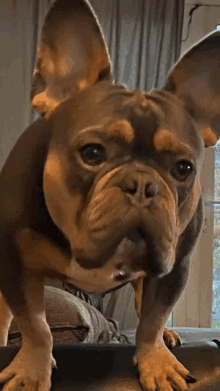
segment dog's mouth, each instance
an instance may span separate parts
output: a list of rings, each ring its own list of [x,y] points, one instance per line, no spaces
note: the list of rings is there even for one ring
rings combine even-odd
[[[166,260],[169,259],[172,252],[171,249],[167,250],[166,256],[154,243],[153,240],[141,227],[135,227],[129,231],[116,247],[111,255],[104,264],[100,265],[88,264],[88,266],[83,262],[79,262],[76,259],[77,265],[74,274],[76,287],[77,286],[88,292],[110,291],[133,280],[150,274],[158,277],[167,274],[170,268],[170,263]],[[79,279],[76,278],[78,273]]]
[[[133,229],[123,238],[110,257],[101,267],[95,266],[88,268],[82,263],[74,262],[74,272],[69,280],[72,283],[79,288],[87,292],[108,292],[113,290],[120,286],[122,286],[131,281],[150,274],[158,277],[167,274],[170,268],[169,262],[163,259],[160,253],[160,249],[155,249],[153,243],[146,239],[146,235],[142,229],[138,227]],[[167,257],[169,258],[171,254],[171,250],[169,255],[167,252]]]
[[[122,240],[111,257],[112,261],[115,259],[116,266],[119,270],[119,273],[115,275],[115,280],[122,280],[129,277],[129,273],[128,270],[130,270],[130,274],[139,272],[143,272],[148,275],[151,274],[159,277],[166,274],[170,271],[173,259],[173,246],[165,241],[165,244],[158,243],[154,236],[145,232],[142,228],[138,227],[131,230]],[[128,272],[123,274],[120,268]]]
[[[145,233],[143,231],[141,228],[135,228],[129,232],[122,240],[117,247],[115,251],[115,254],[113,254],[113,257],[119,257],[123,259],[128,263],[132,262],[133,266],[133,268],[138,268],[142,266],[142,262],[146,259],[148,251],[148,247]]]
[[[139,243],[141,241],[145,240],[146,236],[146,234],[145,234],[143,229],[140,227],[136,227],[138,228],[135,228],[129,232],[126,238],[127,239],[135,243]]]
[[[175,203],[173,197],[161,197],[157,201],[153,201],[146,207],[136,207],[127,203],[122,192],[114,188],[110,188],[105,192],[98,192],[97,197],[93,196],[85,213],[82,217],[82,222],[79,230],[79,234],[74,236],[72,243],[72,251],[75,258],[75,264],[74,271],[77,282],[88,291],[97,291],[102,290],[107,291],[140,277],[147,275],[152,275],[156,277],[161,277],[169,272],[173,266],[176,241],[176,226]]]

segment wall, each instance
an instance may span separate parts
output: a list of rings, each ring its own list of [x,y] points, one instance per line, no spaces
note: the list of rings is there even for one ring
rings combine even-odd
[[[194,11],[193,16],[192,23],[191,23],[189,36],[186,42],[183,42],[181,50],[183,53],[195,43],[199,40],[204,36],[214,30],[215,30],[217,24],[220,24],[220,0],[204,0],[200,1],[194,0],[186,0],[185,3],[184,24],[183,29],[183,41],[187,33],[187,26],[189,18],[188,14],[192,6],[196,3],[200,3],[205,5],[198,8]]]

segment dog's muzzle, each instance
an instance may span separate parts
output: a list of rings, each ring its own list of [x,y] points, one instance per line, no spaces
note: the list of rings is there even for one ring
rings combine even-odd
[[[122,282],[133,278],[133,274],[141,272],[147,274],[151,273],[158,276],[166,274],[170,271],[174,262],[174,254],[176,226],[176,206],[174,197],[169,187],[156,170],[146,167],[142,168],[129,164],[110,171],[101,177],[95,185],[87,207],[83,215],[84,219],[82,224],[84,237],[83,242],[86,246],[79,248],[77,240],[73,249],[76,260],[83,269],[108,270],[110,263],[113,271],[112,277],[115,281]]]

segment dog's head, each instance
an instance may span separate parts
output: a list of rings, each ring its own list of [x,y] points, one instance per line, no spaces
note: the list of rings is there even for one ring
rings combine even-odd
[[[45,115],[51,129],[51,139],[44,171],[44,192],[47,207],[52,219],[69,241],[76,263],[85,272],[96,268],[98,278],[91,282],[91,290],[109,289],[144,274],[164,275],[173,268],[178,239],[194,215],[200,198],[199,176],[204,153],[204,147],[214,145],[218,140],[220,107],[218,64],[220,60],[220,53],[216,50],[220,43],[220,33],[213,33],[183,56],[172,70],[163,89],[142,93],[138,91],[129,91],[123,86],[114,84],[107,50],[98,24],[87,2],[83,0],[68,1],[58,0],[51,9],[46,19],[38,52],[38,59],[33,81],[32,102],[41,114]],[[106,275],[111,277],[107,283]]]

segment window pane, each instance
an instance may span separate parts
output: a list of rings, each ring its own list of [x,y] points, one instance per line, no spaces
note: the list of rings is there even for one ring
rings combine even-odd
[[[172,327],[172,311],[171,313],[166,324],[167,327]]]
[[[214,199],[217,203],[212,207],[214,207],[214,221],[213,244],[213,288],[212,309],[212,328],[220,328],[220,204],[218,204],[220,201],[220,142],[218,142],[215,149],[215,188]]]

